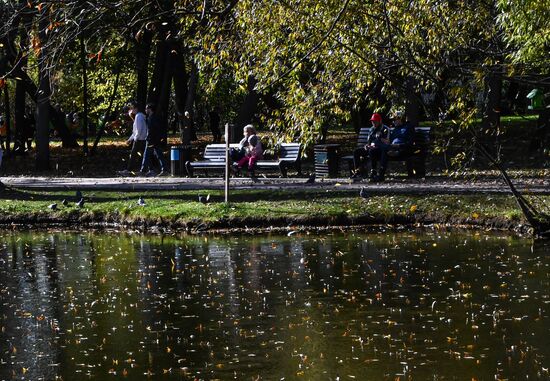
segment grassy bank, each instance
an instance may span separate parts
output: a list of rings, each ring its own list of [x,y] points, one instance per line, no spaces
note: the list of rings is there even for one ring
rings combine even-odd
[[[173,230],[246,229],[295,226],[327,226],[389,224],[440,224],[465,225],[519,230],[526,224],[512,197],[504,195],[433,195],[429,196],[383,195],[361,198],[354,192],[287,191],[281,192],[253,190],[233,192],[230,205],[224,205],[222,192],[210,192],[210,203],[204,204],[199,201],[199,195],[206,196],[207,192],[187,191],[121,192],[94,191],[84,194],[85,204],[82,208],[75,206],[75,192],[3,190],[0,197],[0,223],[5,226],[24,224],[46,226],[50,224],[60,224],[72,226],[119,226],[123,228],[161,228]],[[534,201],[541,204],[550,203],[550,196],[537,196]],[[138,205],[137,200],[141,195],[145,201],[145,206]],[[55,211],[48,207],[53,203],[58,204]],[[61,200],[68,200],[68,205],[64,206]]]

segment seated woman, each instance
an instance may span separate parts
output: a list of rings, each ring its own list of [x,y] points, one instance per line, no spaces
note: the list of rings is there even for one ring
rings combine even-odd
[[[238,172],[246,166],[251,176],[254,176],[254,171],[255,165],[257,161],[263,159],[263,148],[259,137],[257,136],[255,128],[251,124],[245,126],[243,130],[244,138],[240,141],[239,146],[243,148],[244,152],[244,156],[237,161],[234,165],[236,172]]]

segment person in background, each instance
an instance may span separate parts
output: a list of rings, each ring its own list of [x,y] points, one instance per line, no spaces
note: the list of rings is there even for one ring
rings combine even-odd
[[[255,129],[251,124],[244,126],[243,132],[244,138],[240,141],[239,146],[244,148],[245,152],[243,157],[237,162],[233,164],[234,172],[239,173],[242,168],[247,167],[250,175],[254,176],[255,163],[263,158],[263,148],[260,139],[257,134]]]
[[[158,117],[155,112],[155,106],[151,104],[146,105],[147,121],[147,134],[146,143],[140,174],[147,176],[152,176],[156,173],[150,169],[151,155],[154,154],[160,164],[160,172],[157,176],[164,176],[168,174],[165,169],[166,167],[165,161],[162,149],[163,133],[160,119]]]
[[[358,148],[354,151],[354,173],[351,178],[360,178],[364,177],[366,169],[366,161],[371,160],[371,171],[369,177],[369,181],[383,181],[385,172],[385,168],[384,163],[381,159],[385,157],[388,148],[390,143],[390,131],[389,127],[383,124],[382,116],[378,113],[375,113],[371,116],[372,130],[367,139],[367,141],[364,147]],[[377,169],[379,162],[381,167]]]
[[[135,162],[141,162],[140,157],[142,157],[146,145],[147,129],[146,117],[139,108],[138,104],[134,102],[131,106],[130,110],[128,114],[133,121],[131,136],[128,138],[127,143],[132,145],[131,151],[126,170],[116,172],[121,176],[129,176],[132,172],[133,167]]]

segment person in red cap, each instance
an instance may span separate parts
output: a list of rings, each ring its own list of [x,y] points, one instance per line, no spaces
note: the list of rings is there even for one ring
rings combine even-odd
[[[367,139],[367,142],[364,147],[358,148],[354,151],[354,173],[351,178],[360,178],[365,177],[367,159],[370,159],[371,163],[371,172],[369,176],[370,181],[383,181],[385,172],[384,164],[386,160],[381,160],[385,155],[390,143],[390,130],[387,126],[383,124],[382,116],[378,113],[374,113],[370,119],[373,128]],[[380,168],[377,172],[377,168],[379,163],[381,164]]]

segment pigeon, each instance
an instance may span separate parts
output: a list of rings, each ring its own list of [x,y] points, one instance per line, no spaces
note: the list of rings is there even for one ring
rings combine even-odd
[[[76,206],[80,208],[84,207],[84,200],[82,197],[76,204]]]
[[[207,204],[209,202],[210,198],[210,194],[209,194],[206,196],[199,195],[198,198],[199,202],[201,202],[203,204]]]
[[[364,199],[369,198],[368,192],[365,187],[362,187],[359,193],[360,197],[364,198],[366,198]]]
[[[65,199],[62,200],[62,205],[66,207],[67,206],[69,205],[68,201]]]
[[[311,184],[315,182],[316,176],[314,172],[313,174],[311,174],[308,178],[305,183],[307,184]]]
[[[83,197],[83,196],[80,190],[77,190],[75,195],[75,199],[77,200],[81,200]]]
[[[146,204],[146,203],[142,196],[140,196],[137,202],[138,205],[141,206],[145,206]]]
[[[57,204],[55,203],[51,204],[47,207],[50,209],[55,211],[56,209],[57,211]]]

